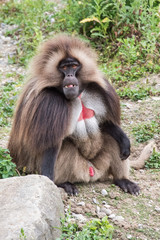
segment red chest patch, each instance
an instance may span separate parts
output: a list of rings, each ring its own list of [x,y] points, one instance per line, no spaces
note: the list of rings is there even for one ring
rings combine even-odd
[[[81,95],[80,94],[79,98],[81,101],[82,106],[82,110],[79,117],[78,121],[79,121],[92,118],[95,114],[94,110],[90,109],[85,107],[81,99]]]
[[[78,121],[79,121],[92,118],[95,114],[93,110],[85,107],[83,103],[81,101],[82,105],[82,112],[80,114]]]

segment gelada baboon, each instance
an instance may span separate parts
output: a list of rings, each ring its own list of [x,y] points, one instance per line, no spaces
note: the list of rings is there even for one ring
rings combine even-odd
[[[95,52],[88,45],[88,44],[77,38],[62,34],[44,43],[31,63],[29,73],[29,80],[24,89],[18,103],[14,118],[9,144],[9,149],[12,157],[18,168],[26,167],[27,171],[31,173],[36,171],[41,174],[47,176],[54,181],[56,185],[62,187],[70,194],[77,194],[77,189],[74,183],[79,182],[91,182],[99,180],[102,181],[106,180],[109,174],[113,176],[114,183],[126,192],[133,194],[139,194],[139,187],[128,179],[129,171],[129,166],[127,158],[130,153],[130,141],[120,127],[120,106],[119,99],[114,89],[99,70],[97,66],[97,60]]]

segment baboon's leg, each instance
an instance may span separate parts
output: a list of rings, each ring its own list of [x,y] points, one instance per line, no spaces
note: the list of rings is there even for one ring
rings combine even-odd
[[[140,190],[139,186],[135,183],[129,180],[129,160],[127,159],[123,161],[120,159],[119,150],[118,146],[114,139],[110,139],[109,135],[108,137],[107,135],[108,145],[108,149],[110,149],[112,159],[110,163],[110,169],[112,176],[113,174],[114,183],[122,189],[123,191],[138,195]]]
[[[56,161],[54,171],[55,174],[54,181],[57,185],[58,186],[62,187],[70,194],[75,194],[77,191],[74,186],[73,183],[82,182],[87,182],[91,181],[91,178],[95,179],[93,181],[97,180],[101,174],[101,171],[95,168],[90,161],[86,160],[79,152],[77,148],[72,142],[71,140],[67,140],[65,141],[64,141],[57,160]],[[92,178],[92,169],[94,171],[94,175]]]
[[[113,177],[114,183],[122,189],[123,191],[128,192],[132,194],[139,194],[140,188],[133,182],[129,180],[129,160],[126,160],[122,161],[120,157],[120,151],[117,143],[111,136],[107,135],[105,135],[104,140],[104,144],[103,149],[100,155],[92,161],[93,165],[101,172],[101,175],[99,180],[103,181],[108,179],[108,174],[111,174]]]

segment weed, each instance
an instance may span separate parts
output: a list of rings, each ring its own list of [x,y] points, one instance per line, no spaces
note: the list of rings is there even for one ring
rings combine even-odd
[[[93,3],[91,4],[90,5],[93,10],[93,15],[90,16],[80,21],[81,24],[84,24],[88,22],[96,23],[90,31],[91,33],[91,37],[95,37],[106,38],[107,32],[107,30],[109,26],[110,20],[107,16],[103,17],[105,15],[105,11],[108,6],[105,0],[93,0]]]
[[[144,142],[153,138],[155,134],[159,134],[160,132],[160,127],[159,123],[155,121],[151,121],[150,123],[139,124],[138,126],[133,128],[132,131],[135,137],[137,142],[139,143]]]
[[[19,238],[19,240],[26,240],[27,238],[24,232],[24,230],[25,229],[21,228],[21,232]]]
[[[147,162],[145,163],[145,167],[149,169],[160,169],[160,153],[159,153],[154,150],[151,156]]]
[[[21,87],[23,76],[18,76],[18,81],[10,81],[10,80],[5,83],[2,87],[0,91],[0,126],[8,125],[10,122],[10,118],[12,117],[15,104],[18,95],[21,88]]]
[[[11,163],[11,159],[8,149],[4,149],[0,147],[0,179],[2,178],[6,178],[10,177],[17,176],[16,170],[16,166],[12,161]]]
[[[79,228],[77,223],[72,223],[70,214],[67,214],[66,218],[61,220],[62,226],[62,234],[61,238],[58,239],[60,240],[64,239],[69,240],[69,239],[82,240],[97,240],[106,239],[111,240],[112,238],[113,230],[113,226],[109,224],[108,219],[109,218],[105,217],[101,220],[97,219],[92,220],[85,224],[82,229]]]
[[[155,91],[153,88],[149,87],[138,86],[137,85],[138,89],[131,89],[127,87],[124,87],[117,90],[118,95],[122,98],[125,99],[130,99],[134,101],[140,100],[144,99],[149,96],[158,95],[160,94],[160,91]]]
[[[1,16],[0,21],[1,19],[4,23],[11,24],[15,24],[18,26],[14,30],[6,32],[6,34],[11,36],[18,41],[17,52],[12,58],[10,56],[9,61],[11,63],[18,63],[22,65],[27,65],[28,61],[34,54],[35,50],[39,44],[44,39],[45,35],[52,31],[53,31],[53,23],[55,12],[56,12],[54,3],[49,2],[44,0],[36,0],[34,1],[30,0],[26,0],[22,1],[12,0],[2,5]]]

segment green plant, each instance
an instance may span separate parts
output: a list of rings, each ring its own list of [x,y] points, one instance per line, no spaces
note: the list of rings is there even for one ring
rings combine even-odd
[[[102,220],[96,219],[90,221],[84,225],[82,230],[81,231],[76,223],[72,223],[69,216],[67,216],[65,220],[64,218],[61,222],[62,222],[62,236],[58,239],[64,240],[62,239],[69,240],[73,239],[76,240],[99,240],[106,239],[111,240],[112,238],[113,230],[113,226],[109,224],[107,216],[106,218],[105,216]]]
[[[146,168],[151,169],[160,169],[160,153],[159,153],[154,150],[151,156],[147,162],[146,160],[145,166]]]
[[[25,229],[21,228],[21,232],[19,238],[21,240],[27,240],[27,238],[24,232],[24,230]]]
[[[12,0],[2,5],[1,16],[0,20],[3,20],[4,23],[11,24],[16,24],[17,28],[7,32],[6,35],[12,36],[14,38],[18,41],[16,55],[9,57],[9,63],[18,63],[22,65],[27,65],[28,61],[34,54],[35,50],[39,44],[45,37],[49,32],[53,31],[53,27],[54,17],[56,10],[54,9],[55,5],[51,2],[43,0],[34,0],[36,1],[28,0],[20,1],[16,0]]]
[[[131,89],[127,87],[123,88],[121,88],[117,90],[118,95],[122,98],[126,99],[130,99],[134,101],[140,100],[146,98],[148,96],[152,95],[151,88],[149,87],[146,88],[140,87],[137,89]]]
[[[81,20],[80,23],[83,24],[87,23],[88,22],[96,22],[97,24],[90,30],[91,34],[91,37],[95,37],[106,38],[107,32],[107,30],[109,26],[110,21],[111,21],[107,16],[103,17],[105,15],[105,11],[108,6],[105,0],[93,0],[93,3],[91,4],[90,5],[93,10],[93,14],[90,16],[86,18]]]
[[[150,123],[140,124],[136,127],[133,128],[132,131],[135,137],[137,142],[142,143],[140,142],[144,142],[154,137],[154,134],[159,134],[160,132],[160,127],[159,123],[155,121],[151,121]]]
[[[0,178],[6,178],[10,177],[17,176],[16,170],[16,166],[11,160],[11,159],[8,149],[4,149],[0,147]]]
[[[10,121],[11,116],[12,117],[15,104],[15,103],[17,99],[17,95],[18,95],[21,88],[23,77],[21,76],[16,76],[18,77],[17,82],[15,81],[10,81],[10,80],[5,83],[2,87],[0,91],[0,126],[8,125]],[[10,77],[8,74],[7,77]]]

